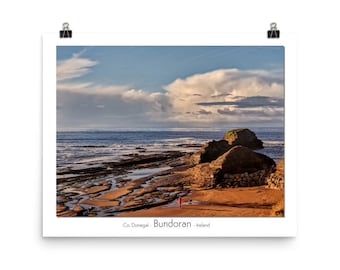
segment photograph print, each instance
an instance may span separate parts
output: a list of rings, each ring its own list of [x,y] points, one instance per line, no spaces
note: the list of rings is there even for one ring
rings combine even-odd
[[[56,155],[56,217],[273,217],[284,218],[284,113],[284,46],[57,46],[56,103],[57,114]]]

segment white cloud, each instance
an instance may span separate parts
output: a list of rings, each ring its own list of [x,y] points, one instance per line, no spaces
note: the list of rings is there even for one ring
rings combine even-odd
[[[98,62],[85,58],[80,58],[80,56],[84,53],[82,52],[81,52],[77,54],[74,54],[72,58],[65,60],[59,61],[57,64],[57,80],[58,82],[76,78],[80,77],[90,72],[90,68],[96,65],[97,63]]]
[[[58,82],[57,85],[57,91],[77,91],[77,92],[86,90],[87,89],[93,84],[91,83],[62,83]]]
[[[87,93],[85,94],[89,94],[101,96],[120,96],[125,92],[129,90],[129,88],[128,86],[120,85],[122,86],[117,85],[109,86],[97,85],[93,85],[93,86],[87,89],[85,89],[82,91]]]
[[[152,96],[150,93],[146,93],[146,92],[140,89],[139,90],[131,89],[121,93],[121,95],[124,101],[129,102],[148,101],[146,102],[152,101]]]
[[[218,110],[225,110],[224,103],[236,103],[235,101],[241,101],[247,97],[262,97],[283,98],[284,92],[284,88],[282,83],[283,79],[276,74],[271,74],[270,72],[262,70],[254,70],[246,71],[235,69],[221,69],[205,73],[193,75],[184,79],[178,79],[163,88],[167,91],[167,93],[173,114],[168,117],[175,121],[232,121],[236,121],[242,114],[242,110],[237,108],[237,106],[229,106],[223,114],[219,113]],[[203,108],[199,103],[210,103],[214,105],[209,106],[205,105],[204,110],[208,113],[200,113]],[[247,113],[247,118],[251,119],[251,115]],[[260,114],[254,114],[253,120]],[[269,109],[261,108],[261,111]],[[221,106],[217,106],[220,102]]]

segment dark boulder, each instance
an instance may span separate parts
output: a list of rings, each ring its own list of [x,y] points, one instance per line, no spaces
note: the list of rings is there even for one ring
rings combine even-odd
[[[240,145],[247,147],[254,150],[263,148],[263,142],[256,137],[255,133],[247,129],[236,129],[225,132],[224,139],[217,141],[214,140],[207,143],[197,152],[193,154],[186,158],[186,159],[189,164],[196,165],[200,163],[212,162],[227,152],[235,146]]]
[[[246,174],[250,176],[259,174],[259,177],[263,178],[270,174],[275,164],[274,160],[262,154],[257,153],[246,147],[240,146],[235,146],[215,160],[197,165],[187,171],[189,177],[194,185],[200,188],[211,188],[216,186],[225,182],[225,175],[233,175],[238,178],[241,174]],[[248,181],[251,182],[252,178]]]
[[[214,161],[212,163],[213,167],[220,168],[219,173],[224,173],[222,174],[228,173],[232,174],[248,172],[249,173],[256,172],[256,171],[269,169],[275,166],[275,161],[269,157],[265,155],[255,152],[246,147],[242,146],[234,146],[234,147]]]
[[[211,141],[207,143],[203,146],[199,152],[199,154],[200,158],[199,163],[210,162],[216,159],[225,153],[233,147],[228,144],[228,142],[224,140],[219,140],[221,141]]]
[[[255,133],[250,130],[246,128],[242,129],[237,129],[231,130],[225,133],[224,138],[228,143],[228,144],[232,146],[241,145],[249,148],[254,150],[263,148],[263,142],[256,137]]]

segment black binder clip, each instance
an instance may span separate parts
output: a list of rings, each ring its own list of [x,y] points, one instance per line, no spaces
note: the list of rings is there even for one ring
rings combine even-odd
[[[280,32],[281,31],[277,30],[277,24],[275,23],[271,23],[270,26],[270,30],[268,30],[267,35],[268,38],[279,38],[280,36]]]
[[[72,38],[72,30],[69,29],[69,23],[63,23],[63,30],[60,30],[60,38]]]

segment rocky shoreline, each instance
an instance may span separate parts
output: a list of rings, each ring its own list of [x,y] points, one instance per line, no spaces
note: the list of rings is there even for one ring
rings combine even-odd
[[[177,198],[182,197],[184,202],[191,206],[198,205],[202,203],[188,198],[200,192],[201,196],[218,191],[229,193],[233,190],[242,193],[242,188],[249,193],[248,187],[267,187],[267,191],[273,188],[278,190],[274,192],[279,199],[283,199],[283,166],[280,170],[281,182],[274,187],[273,181],[279,177],[276,173],[276,164],[271,158],[253,151],[262,148],[263,144],[250,129],[239,129],[226,132],[223,140],[209,142],[198,151],[193,153],[184,153],[177,151],[170,151],[159,154],[151,154],[135,155],[116,162],[106,162],[94,167],[64,170],[57,173],[57,216],[61,217],[78,216],[100,216],[135,215],[148,209],[154,209],[177,208]],[[261,205],[266,210],[276,203],[273,198],[269,205],[256,203],[255,206]],[[217,215],[214,211],[209,212],[203,211],[202,216]],[[226,204],[230,208],[238,202]],[[267,192],[261,189],[262,196]],[[257,211],[254,215],[262,215]],[[251,202],[243,205],[248,207]],[[180,213],[174,213],[176,217]]]

